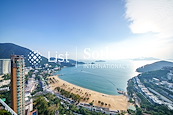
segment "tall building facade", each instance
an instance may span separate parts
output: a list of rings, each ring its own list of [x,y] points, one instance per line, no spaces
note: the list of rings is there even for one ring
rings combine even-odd
[[[11,84],[12,100],[12,107],[15,112],[19,115],[25,115],[25,79],[24,68],[25,64],[24,61],[24,57],[20,55],[12,55],[11,58]]]
[[[10,59],[0,59],[0,75],[10,73],[11,69],[10,68],[11,66]]]

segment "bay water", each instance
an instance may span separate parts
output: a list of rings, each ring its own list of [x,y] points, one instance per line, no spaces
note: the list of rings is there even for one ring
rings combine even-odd
[[[143,61],[124,60],[113,60],[109,61],[101,62],[87,61],[83,61],[88,63],[84,64],[78,64],[77,66],[71,67],[65,67],[63,68],[55,74],[61,75],[59,77],[64,80],[73,84],[89,89],[99,92],[111,95],[119,95],[117,91],[117,88],[121,90],[126,91],[127,85],[127,81],[131,78],[137,75],[136,68],[155,62],[157,61],[155,60],[151,60],[147,61],[141,60]]]

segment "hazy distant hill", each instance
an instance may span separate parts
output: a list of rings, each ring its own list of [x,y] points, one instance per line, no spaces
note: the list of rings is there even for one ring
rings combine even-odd
[[[66,59],[64,59],[64,62],[60,62],[61,67],[62,66],[67,66],[68,67],[75,66],[77,64],[75,63],[80,64],[86,64],[83,62],[78,62],[80,61],[75,62],[77,61],[70,59],[68,59],[68,63]],[[63,60],[58,58],[57,61],[61,61]]]
[[[142,67],[136,69],[137,72],[145,72],[157,70],[164,68],[162,67],[167,67],[168,66],[173,67],[173,62],[163,61],[159,61],[151,64],[148,64]]]
[[[16,45],[12,43],[0,43],[0,59],[10,59],[11,55],[15,54],[16,55],[23,55],[25,58],[25,62],[28,67],[30,65],[28,61],[28,54],[31,52],[33,52],[29,49],[25,48],[18,45]],[[46,58],[42,56],[42,59],[41,64],[47,63],[48,62],[47,58]]]
[[[94,62],[107,62],[104,60],[97,60]]]
[[[160,60],[158,58],[150,57],[140,57],[142,58],[137,58],[131,59],[135,61],[150,60]]]

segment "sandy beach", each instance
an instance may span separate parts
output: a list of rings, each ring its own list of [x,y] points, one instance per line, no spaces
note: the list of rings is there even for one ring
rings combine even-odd
[[[93,101],[93,103],[96,107],[97,106],[108,108],[111,110],[124,110],[126,111],[129,105],[128,100],[128,98],[126,96],[122,95],[111,95],[105,94],[88,89],[75,85],[61,79],[57,76],[51,76],[47,78],[49,79],[48,80],[50,88],[53,90],[57,87],[61,87],[61,88],[65,89],[65,90],[75,94],[79,94],[83,99],[85,98],[85,100],[80,100],[82,101],[80,102],[89,103]]]

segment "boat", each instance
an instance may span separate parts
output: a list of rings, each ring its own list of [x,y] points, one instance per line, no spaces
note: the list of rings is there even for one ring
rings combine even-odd
[[[120,94],[125,94],[125,92],[117,88],[117,92]]]
[[[65,74],[58,74],[58,76],[63,76]]]

